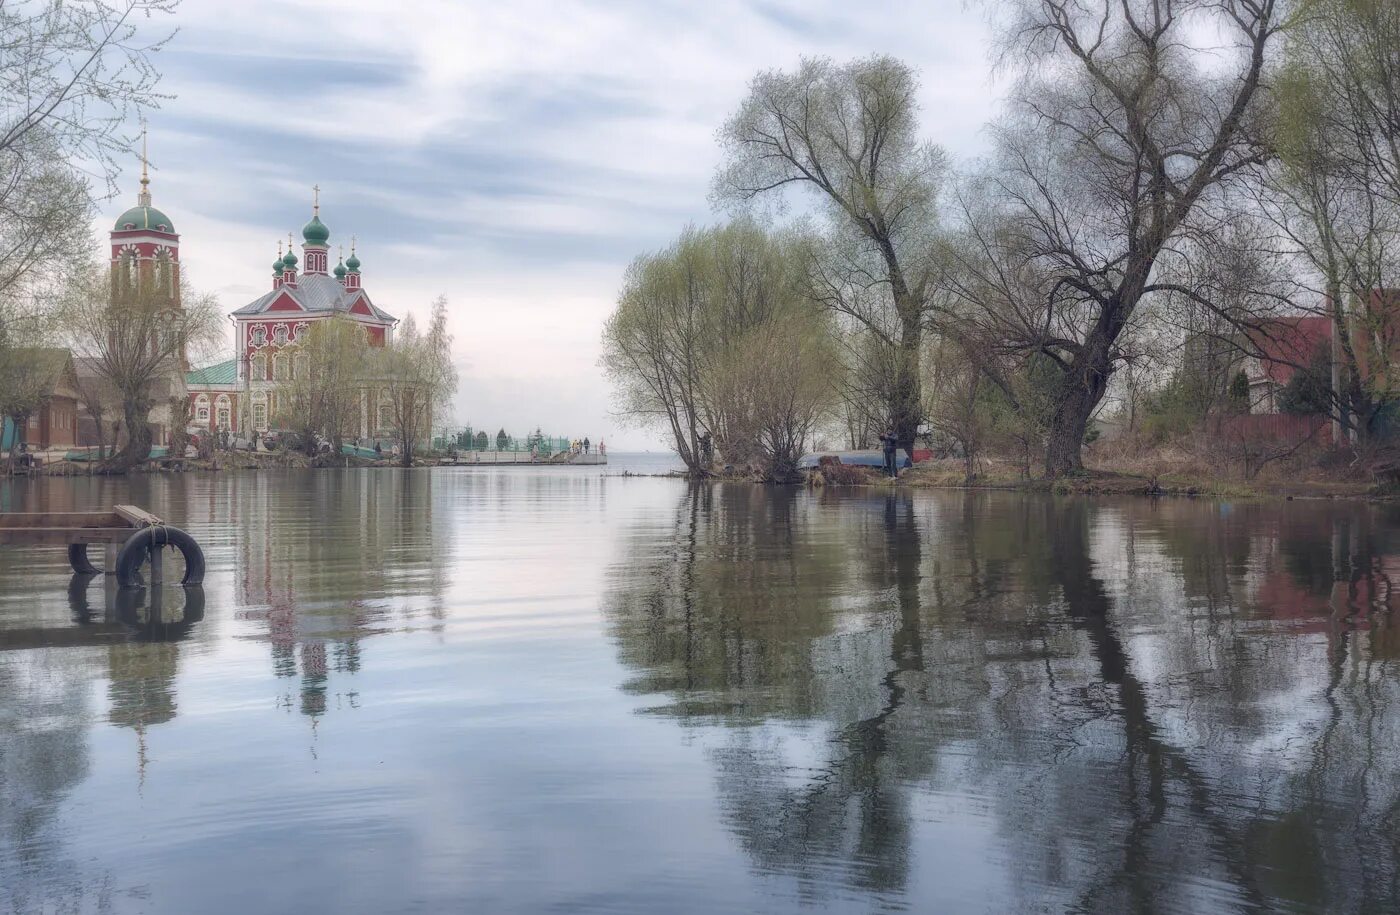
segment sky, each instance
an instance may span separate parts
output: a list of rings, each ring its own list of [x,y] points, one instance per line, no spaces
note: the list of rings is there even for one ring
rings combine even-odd
[[[896,55],[920,70],[923,132],[959,158],[978,154],[999,93],[988,52],[989,32],[982,9],[959,0],[867,3],[848,0],[708,0],[704,2],[416,0],[402,5],[373,0],[185,0],[169,23],[179,31],[155,59],[170,98],[148,116],[153,203],[171,218],[181,236],[181,264],[196,290],[213,293],[230,312],[268,290],[278,243],[310,219],[313,184],[321,188],[321,217],[330,229],[332,253],[356,236],[364,286],[379,307],[423,321],[434,298],[446,296],[460,382],[452,417],[455,424],[607,441],[614,451],[662,447],[660,432],[635,428],[613,414],[609,383],[597,365],[601,331],[630,260],[667,244],[687,224],[719,221],[706,198],[720,156],[715,133],[761,69],[792,69],[804,55],[844,60],[879,52]],[[103,205],[99,231],[136,198],[139,162],[134,155],[119,182],[119,197]]]

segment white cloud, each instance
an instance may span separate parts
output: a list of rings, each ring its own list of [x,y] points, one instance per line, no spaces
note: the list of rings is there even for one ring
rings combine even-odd
[[[367,290],[394,313],[423,316],[434,295],[448,295],[463,372],[460,415],[482,427],[542,425],[565,434],[607,435],[617,448],[653,441],[645,435],[611,429],[607,386],[596,367],[599,334],[626,264],[636,253],[662,245],[688,220],[713,220],[704,198],[717,157],[713,134],[759,69],[791,66],[805,53],[843,58],[879,52],[899,55],[922,70],[925,132],[960,154],[974,152],[993,101],[983,24],[957,0],[873,5],[839,2],[518,2],[503,4],[438,0],[394,8],[372,0],[245,2],[236,8],[211,0],[188,0],[178,15],[181,31],[161,61],[174,99],[151,119],[156,200],[182,231],[182,255],[191,278],[233,309],[267,286],[277,241],[308,218],[310,184],[320,183],[333,245],[358,234]]]

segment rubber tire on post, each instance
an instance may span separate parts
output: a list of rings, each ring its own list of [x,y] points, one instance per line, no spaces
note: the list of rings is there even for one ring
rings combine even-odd
[[[75,572],[84,575],[95,575],[101,571],[92,564],[87,554],[87,543],[73,543],[68,546],[68,557],[71,565]]]
[[[182,584],[188,585],[201,583],[205,572],[205,560],[201,549],[193,537],[180,529],[166,525],[160,525],[140,529],[122,545],[116,560],[116,573],[120,587],[138,587],[141,583],[139,570],[145,561],[149,548],[170,545],[179,549],[185,560],[186,569]]]

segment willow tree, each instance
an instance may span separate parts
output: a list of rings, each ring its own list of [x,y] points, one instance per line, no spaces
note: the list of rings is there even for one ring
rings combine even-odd
[[[692,475],[708,474],[706,436],[717,456],[732,464],[761,463],[777,477],[788,475],[815,422],[811,417],[826,410],[840,375],[837,359],[830,349],[830,324],[808,296],[804,265],[809,255],[804,239],[794,234],[770,234],[748,220],[707,229],[688,229],[668,249],[639,257],[629,268],[615,311],[605,326],[603,364],[618,391],[621,413],[641,424],[663,427]]]
[[[400,461],[404,467],[411,466],[419,445],[430,438],[433,420],[447,411],[459,380],[451,356],[452,337],[447,327],[447,301],[441,296],[433,303],[428,329],[419,333],[411,315],[400,327],[392,343],[377,354],[375,381],[379,389],[380,406],[385,409],[400,449]]]
[[[1263,122],[1265,73],[1284,23],[1282,0],[1006,0],[998,6],[1008,12],[1006,62],[1021,69],[1006,116],[995,126],[996,153],[980,180],[981,206],[969,210],[965,235],[974,252],[957,265],[971,276],[958,285],[959,306],[970,321],[985,327],[1003,350],[1042,355],[1056,367],[1044,466],[1051,477],[1080,470],[1085,432],[1116,370],[1123,364],[1142,306],[1157,296],[1199,296],[1199,291],[1179,282],[1177,260],[1192,250],[1210,256],[1213,234],[1232,221],[1230,197],[1269,156]]]
[[[122,473],[149,457],[152,446],[150,418],[154,407],[185,396],[183,377],[190,355],[219,342],[221,331],[217,302],[212,296],[196,294],[182,281],[177,295],[171,271],[148,264],[130,274],[96,267],[73,288],[58,315],[75,356],[87,358],[97,373],[112,388],[120,400],[126,442],[103,466],[108,472]]]
[[[340,454],[342,442],[356,434],[361,419],[370,347],[363,327],[350,317],[337,315],[310,323],[292,356],[292,375],[278,386],[277,397],[280,424],[299,432],[307,452],[313,454],[317,435],[323,436],[331,442],[334,454]]]
[[[794,72],[766,71],[752,79],[747,97],[719,133],[727,157],[714,182],[717,199],[744,204],[793,187],[811,190],[825,206],[827,227],[825,251],[811,262],[814,294],[821,302],[882,347],[881,372],[869,381],[878,388],[900,446],[911,451],[922,418],[919,356],[925,328],[934,307],[936,200],[947,167],[943,151],[919,138],[916,106],[917,79],[912,68],[890,57],[876,56],[839,65],[827,59],[804,59]]]

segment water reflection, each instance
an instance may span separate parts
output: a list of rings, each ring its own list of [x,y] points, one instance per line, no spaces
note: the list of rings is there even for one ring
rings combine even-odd
[[[45,479],[0,486],[0,506],[7,510],[90,511],[125,501],[142,505],[165,517],[178,517],[205,547],[222,620],[206,621],[206,593],[201,587],[118,588],[106,575],[67,577],[67,614],[48,598],[66,561],[60,547],[0,550],[0,656],[0,909],[17,912],[145,910],[146,889],[97,864],[82,860],[67,846],[90,827],[126,839],[130,825],[115,821],[65,822],[66,803],[87,781],[132,774],[138,800],[154,782],[167,791],[180,783],[159,779],[162,765],[178,767],[154,748],[165,730],[177,724],[192,653],[206,656],[224,639],[268,644],[274,673],[297,684],[279,703],[314,718],[327,713],[333,677],[353,677],[363,665],[361,641],[405,626],[441,627],[450,535],[434,529],[430,475],[270,474],[206,479],[191,477]],[[90,767],[94,725],[101,723],[132,739],[102,773]],[[356,689],[346,686],[340,708],[356,705]],[[32,594],[14,585],[36,581]],[[120,792],[103,801],[122,802]]]
[[[607,615],[633,691],[651,698],[646,711],[717,729],[709,750],[727,822],[759,873],[794,876],[811,900],[854,895],[896,900],[941,893],[915,884],[919,865],[939,873],[943,900],[1009,910],[1131,911],[1276,910],[1383,911],[1400,906],[1395,873],[1400,854],[1400,764],[1395,757],[1395,639],[1389,573],[1400,562],[1394,513],[1357,506],[1237,506],[1175,502],[1097,502],[976,495],[927,497],[781,494],[771,499],[748,488],[691,491],[679,498],[665,538],[650,524],[627,535],[628,561],[615,567]],[[915,858],[921,829],[941,836],[946,827],[985,851],[957,873],[934,859]]]

